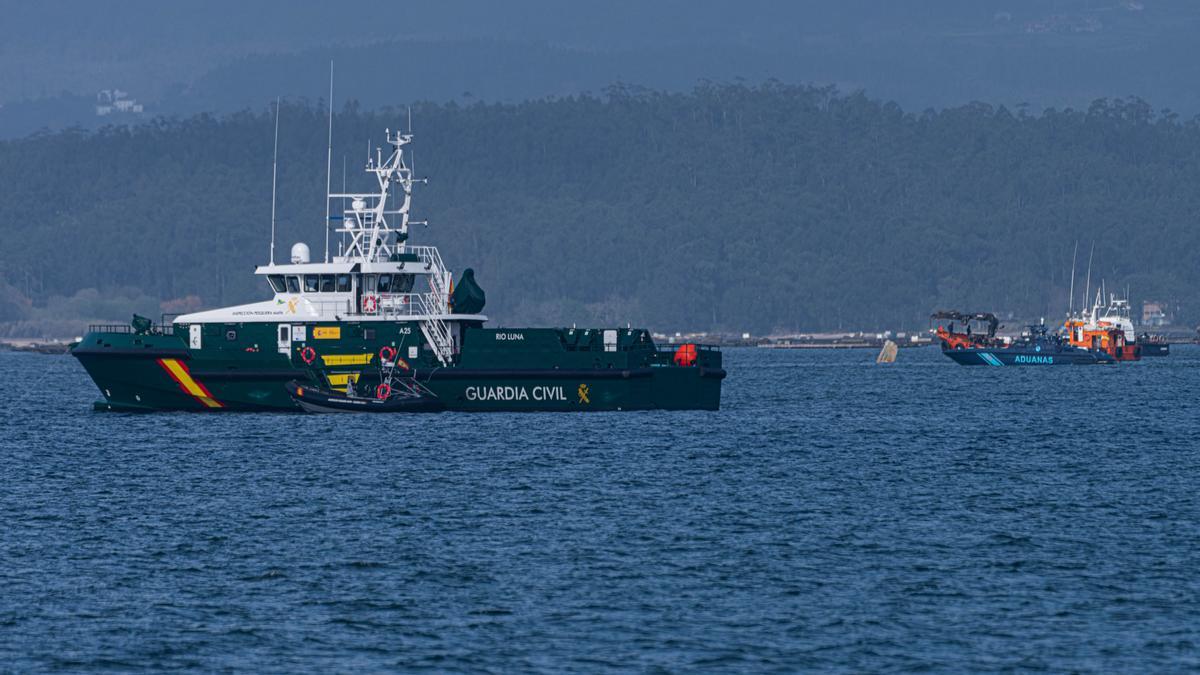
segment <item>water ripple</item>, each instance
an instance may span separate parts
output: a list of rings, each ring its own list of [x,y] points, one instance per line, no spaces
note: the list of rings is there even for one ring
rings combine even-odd
[[[866,352],[729,351],[725,401],[719,413],[343,417],[285,414],[127,415],[91,413],[95,389],[71,359],[0,352],[0,375],[10,382],[35,381],[0,419],[0,669],[19,671],[300,670],[575,671],[1172,671],[1200,668],[1200,425],[1189,408],[1200,392],[1200,349],[1184,347],[1171,357],[1126,366],[1045,370],[958,368],[932,350],[904,351],[893,366],[875,367]]]

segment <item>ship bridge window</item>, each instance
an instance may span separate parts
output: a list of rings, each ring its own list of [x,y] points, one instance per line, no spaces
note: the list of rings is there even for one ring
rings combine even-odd
[[[347,274],[338,274],[336,280],[337,292],[351,292],[351,275]]]
[[[381,293],[390,293],[392,284],[392,274],[380,274],[378,281],[378,291]]]
[[[368,293],[374,293],[376,289],[376,275],[370,274],[362,275],[363,287],[364,291]]]
[[[332,293],[335,289],[335,284],[334,275],[330,274],[323,274],[320,278],[320,292],[325,293]]]
[[[304,275],[304,293],[314,293],[319,292],[319,275],[311,274],[309,275]]]
[[[298,276],[291,275],[286,277],[286,283],[287,293],[296,294],[300,293],[300,285]]]
[[[268,275],[267,280],[275,293],[284,293],[286,289],[283,275]]]

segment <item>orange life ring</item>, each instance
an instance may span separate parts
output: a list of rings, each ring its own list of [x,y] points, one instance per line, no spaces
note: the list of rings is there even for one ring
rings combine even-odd
[[[316,353],[314,349],[310,346],[309,346],[302,349],[300,353],[301,358],[305,364],[310,364],[314,361],[316,357]]]
[[[379,356],[382,361],[392,361],[395,357],[397,353],[396,349],[390,346],[383,346],[379,351]]]
[[[375,313],[378,307],[377,298],[373,295],[368,295],[363,297],[363,309],[364,313]]]
[[[391,387],[386,383],[380,383],[376,390],[376,395],[377,399],[384,400],[390,395],[391,391]]]

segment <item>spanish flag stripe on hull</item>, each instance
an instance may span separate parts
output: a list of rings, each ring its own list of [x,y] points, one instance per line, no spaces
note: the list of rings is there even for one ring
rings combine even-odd
[[[158,359],[159,363],[178,384],[183,391],[195,398],[205,406],[209,408],[219,408],[223,407],[206,388],[192,377],[184,364],[177,359]]]

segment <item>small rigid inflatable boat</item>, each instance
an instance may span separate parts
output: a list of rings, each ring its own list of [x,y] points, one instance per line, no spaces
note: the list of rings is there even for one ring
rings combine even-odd
[[[445,405],[439,398],[426,390],[398,388],[381,391],[382,396],[371,398],[355,396],[333,391],[326,390],[296,381],[291,381],[286,386],[293,400],[304,410],[311,413],[346,413],[365,412],[369,413],[438,412],[445,410]]]

